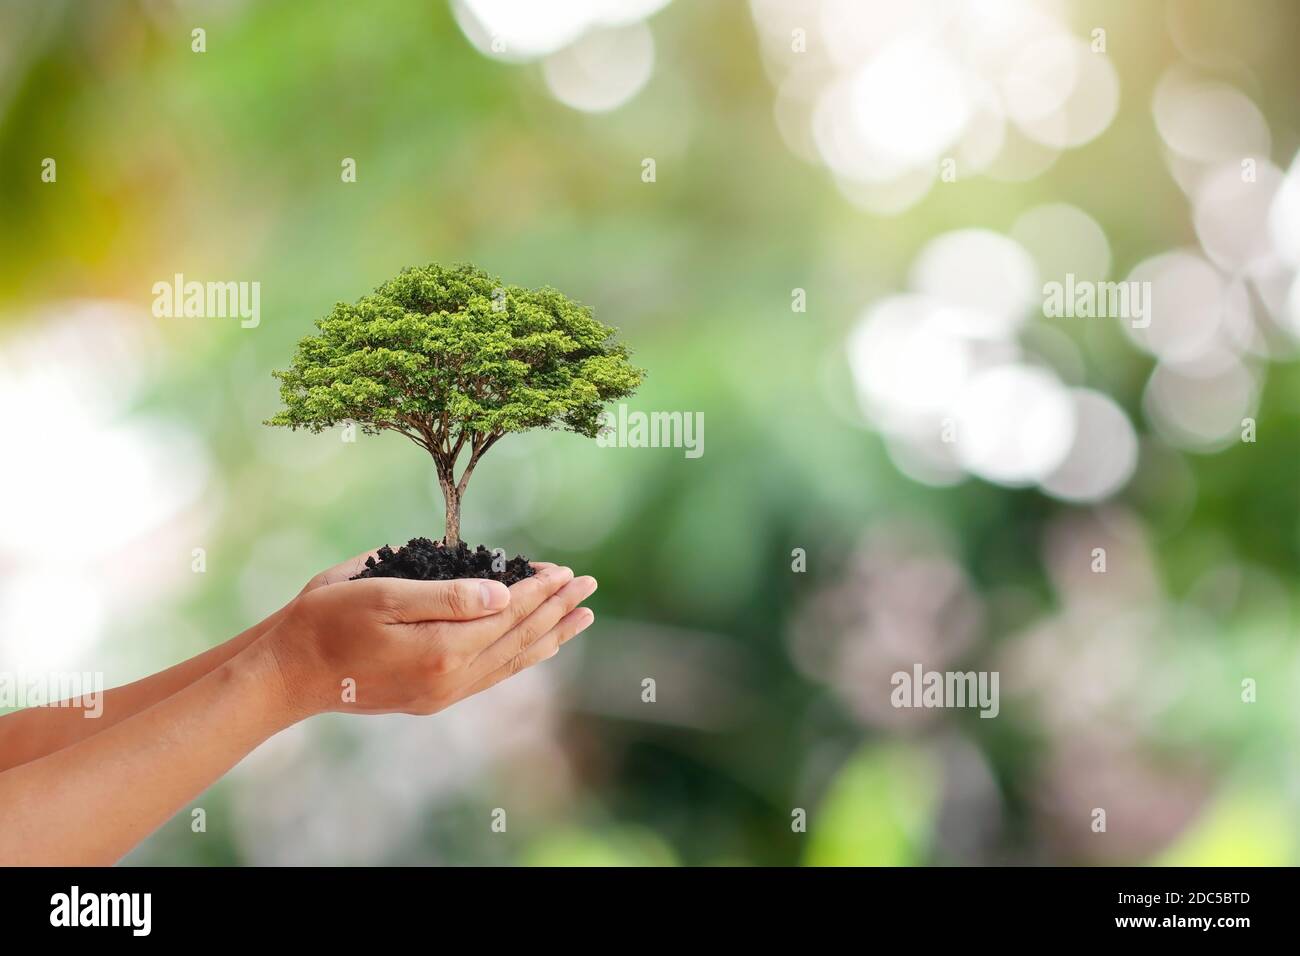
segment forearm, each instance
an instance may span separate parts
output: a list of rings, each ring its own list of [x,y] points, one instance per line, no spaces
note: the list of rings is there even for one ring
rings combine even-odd
[[[85,707],[31,707],[0,717],[0,772],[45,756],[107,729],[169,697],[233,658],[276,624],[285,612],[281,609],[266,619],[226,642],[172,667],[137,681],[104,692],[98,706],[99,716],[88,716]]]
[[[273,653],[265,642],[252,644],[176,693],[90,737],[38,759],[0,773],[0,804],[5,824],[0,829],[0,865],[107,865],[116,861],[266,739],[305,715],[291,710]]]

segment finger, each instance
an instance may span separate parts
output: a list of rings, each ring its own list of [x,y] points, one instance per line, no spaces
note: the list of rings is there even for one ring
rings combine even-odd
[[[431,621],[467,621],[495,614],[510,604],[511,591],[502,583],[485,579],[471,578],[446,581],[423,581],[395,578],[369,578],[347,583],[347,587],[355,587],[390,624],[409,624]]]
[[[349,580],[365,569],[367,559],[373,556],[377,558],[377,549],[369,549],[353,556],[319,573],[312,578],[303,589],[304,593],[326,586]]]
[[[597,582],[590,575],[574,579],[545,601],[534,611],[507,633],[487,647],[471,665],[487,671],[495,670],[523,652],[533,643],[545,635],[567,614],[596,590]]]
[[[577,608],[566,615],[548,632],[510,660],[479,678],[463,695],[467,697],[485,690],[535,664],[554,656],[562,645],[589,627],[594,620],[594,614],[589,608]]]
[[[556,627],[560,631],[559,644],[562,645],[585,630],[594,620],[594,611],[584,606],[579,606],[564,616]],[[565,623],[569,621],[575,621],[579,623],[575,630],[569,630]]]
[[[510,587],[510,604],[497,614],[477,620],[470,624],[447,629],[445,640],[447,647],[472,659],[536,610],[544,601],[574,579],[572,569],[565,567],[551,567]]]

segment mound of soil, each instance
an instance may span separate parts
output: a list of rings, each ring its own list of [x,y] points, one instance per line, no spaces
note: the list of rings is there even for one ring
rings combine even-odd
[[[484,578],[499,581],[508,586],[536,574],[527,559],[519,555],[506,561],[502,571],[493,570],[494,553],[480,544],[472,552],[462,540],[454,549],[424,537],[415,537],[396,551],[386,545],[378,549],[376,556],[367,557],[365,569],[352,578],[390,577],[434,581],[467,578]]]

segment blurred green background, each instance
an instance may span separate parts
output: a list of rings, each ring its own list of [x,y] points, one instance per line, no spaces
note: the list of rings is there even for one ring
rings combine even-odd
[[[554,285],[618,328],[649,375],[630,408],[704,413],[706,450],[602,448],[572,435],[536,433],[503,441],[478,469],[464,505],[463,536],[597,576],[596,624],[552,662],[432,719],[322,717],[279,735],[198,800],[208,828],[194,833],[188,807],[127,859],[136,864],[881,864],[1090,863],[1294,864],[1300,861],[1297,424],[1299,64],[1289,46],[1300,12],[1287,3],[1008,3],[676,2],[64,2],[0,3],[0,382],[7,438],[0,446],[0,647],[7,668],[103,670],[112,685],[158,670],[233,635],[289,600],[312,574],[360,550],[442,530],[432,465],[400,438],[287,433],[260,425],[278,406],[272,372],[336,300],[352,301],[407,264],[470,261],[520,285]],[[1153,278],[1155,320],[1146,336],[1115,320],[1044,317],[1040,286],[1063,275]],[[999,672],[1001,713],[891,708],[889,674],[913,667]],[[153,317],[153,283],[186,279],[260,282],[261,322]],[[1009,392],[975,380],[990,368],[1013,369]],[[932,441],[955,414],[956,449]],[[1079,400],[1104,410],[1088,432]]]

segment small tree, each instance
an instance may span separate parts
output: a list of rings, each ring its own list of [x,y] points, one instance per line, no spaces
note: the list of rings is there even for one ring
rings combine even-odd
[[[370,435],[389,430],[404,435],[431,455],[446,507],[445,546],[456,547],[460,541],[460,514],[467,483],[483,455],[505,434],[537,428],[562,429],[595,438],[604,404],[633,393],[645,373],[629,364],[627,348],[612,339],[616,330],[595,321],[590,310],[551,288],[532,290],[508,285],[470,264],[446,268],[435,265],[407,268],[353,305],[338,302],[327,317],[315,323],[320,332],[300,340],[291,368],[273,373],[280,379],[284,408],[265,424],[319,431],[352,421]],[[458,459],[469,455],[458,477]]]

